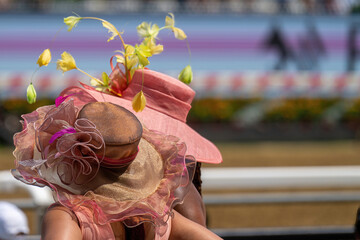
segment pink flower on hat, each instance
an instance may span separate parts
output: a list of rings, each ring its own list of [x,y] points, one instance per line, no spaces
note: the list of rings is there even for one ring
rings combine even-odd
[[[14,154],[19,160],[20,170],[28,171],[25,166],[32,162],[36,162],[40,165],[31,170],[39,173],[34,175],[41,177],[44,168],[51,168],[55,172],[62,183],[67,185],[72,184],[80,185],[93,179],[98,171],[102,159],[99,159],[97,153],[103,153],[104,149],[104,142],[100,133],[92,122],[86,119],[77,119],[77,110],[71,100],[61,104],[58,108],[54,105],[41,108],[30,114],[23,115],[24,121],[24,130],[14,136],[14,142],[17,147]],[[17,141],[24,141],[24,135],[30,138],[21,144]],[[37,148],[32,148],[33,144]]]

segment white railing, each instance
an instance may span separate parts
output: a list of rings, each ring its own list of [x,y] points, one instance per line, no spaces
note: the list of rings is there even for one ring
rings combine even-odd
[[[228,190],[243,190],[252,189],[265,190],[272,189],[281,190],[296,189],[296,192],[290,191],[261,193],[240,193],[216,194],[204,194],[204,202],[211,205],[226,204],[244,204],[275,203],[306,202],[335,202],[358,201],[360,202],[360,166],[314,166],[312,167],[265,167],[243,168],[206,168],[202,169],[203,188],[205,191]],[[358,189],[359,190],[339,191],[337,189]],[[326,191],[316,191],[322,189],[331,189]],[[307,191],[301,191],[301,189],[307,189]]]
[[[42,188],[30,185],[25,184],[15,179],[12,175],[10,171],[0,171],[0,192],[6,194],[16,193],[19,188],[26,191],[30,195],[30,199],[25,200],[23,199],[19,200],[15,199],[10,199],[9,201],[13,202],[17,205],[22,208],[43,207],[47,207],[53,202],[53,198],[50,190],[46,187]]]
[[[316,188],[335,187],[339,188],[344,187],[360,187],[360,166],[313,166],[309,167],[258,167],[236,168],[203,168],[202,171],[203,188],[211,190],[214,189],[253,189],[276,188]]]
[[[333,202],[360,201],[360,166],[318,166],[314,167],[265,167],[243,168],[202,168],[203,191],[208,192],[214,190],[222,190],[271,189],[314,189],[314,191],[281,192],[257,193],[204,194],[204,200],[206,204],[220,204],[271,203],[294,202]],[[36,219],[39,224],[44,211],[53,201],[52,195],[49,188],[43,188],[27,185],[17,180],[11,175],[10,171],[0,171],[0,193],[7,194],[16,193],[20,188],[28,192],[30,197],[26,199],[3,199],[15,204],[21,208],[33,209],[37,212]],[[334,190],[322,191],[315,191],[317,190],[335,188],[333,189],[350,188],[355,189],[359,186],[359,191],[354,190],[348,191],[338,191]]]

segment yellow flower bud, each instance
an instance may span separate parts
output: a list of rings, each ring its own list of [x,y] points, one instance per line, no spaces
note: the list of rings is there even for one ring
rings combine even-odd
[[[38,59],[37,63],[39,66],[39,67],[43,66],[47,66],[51,60],[51,53],[49,49],[45,49],[41,54]]]
[[[180,39],[178,40],[183,40],[187,38],[187,37],[183,30],[179,28],[175,27],[175,18],[173,14],[171,13],[168,14],[171,16],[166,16],[165,21],[165,25],[166,27],[171,29],[174,33],[175,38]]]
[[[104,72],[102,73],[102,77],[104,85],[104,86],[108,86],[108,85],[110,81],[109,77],[106,72]]]
[[[175,27],[173,28],[172,29],[172,30],[174,33],[175,38],[181,40],[183,40],[187,38],[187,36],[182,29]]]
[[[143,91],[141,91],[135,95],[132,101],[132,106],[134,110],[134,111],[139,112],[143,110],[145,108],[146,104],[146,99],[144,93],[143,95]]]
[[[70,16],[66,18],[64,18],[64,22],[68,27],[68,31],[71,31],[73,27],[74,27],[78,24],[77,23],[83,18],[74,16]]]
[[[192,69],[190,65],[187,65],[180,73],[178,77],[178,79],[187,84],[190,84],[193,79],[193,74]]]
[[[77,67],[75,61],[71,54],[68,53],[64,51],[61,55],[61,60],[60,58],[57,62],[57,69],[63,71],[63,73],[70,70],[78,68]]]
[[[173,28],[171,27],[174,27],[175,23],[175,19],[174,14],[170,13],[168,14],[171,16],[166,16],[165,19],[165,26]]]
[[[32,104],[36,102],[36,95],[37,97],[35,89],[32,83],[30,83],[27,89],[27,102],[30,104]]]

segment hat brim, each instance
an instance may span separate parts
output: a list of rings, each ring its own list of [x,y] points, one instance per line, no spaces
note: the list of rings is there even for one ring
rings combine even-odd
[[[93,90],[89,87],[83,88],[75,87],[71,87],[64,90],[60,95],[63,96],[74,95],[70,96],[74,99],[75,105],[81,105],[90,101],[109,102],[119,105],[130,111],[149,129],[159,131],[168,135],[176,136],[186,143],[188,149],[187,154],[195,157],[198,162],[217,164],[222,162],[222,157],[220,152],[214,144],[202,136],[185,123],[171,117],[167,115],[147,107],[141,112],[136,112],[133,110],[131,101],[123,98]]]

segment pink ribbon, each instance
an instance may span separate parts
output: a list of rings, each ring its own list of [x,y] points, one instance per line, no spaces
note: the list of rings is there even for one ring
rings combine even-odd
[[[53,135],[49,141],[49,144],[51,144],[58,138],[64,135],[64,134],[75,133],[76,133],[76,130],[74,128],[70,127],[69,128],[63,129],[57,132]]]
[[[122,167],[127,165],[131,163],[136,157],[139,151],[139,147],[138,147],[137,151],[133,154],[127,157],[122,158],[118,159],[114,159],[103,156],[97,155],[98,158],[103,160],[100,164],[106,167]]]
[[[70,94],[70,95],[63,97],[65,96],[60,96],[55,99],[55,103],[56,107],[57,107],[69,97],[75,94],[74,92],[74,94]]]

